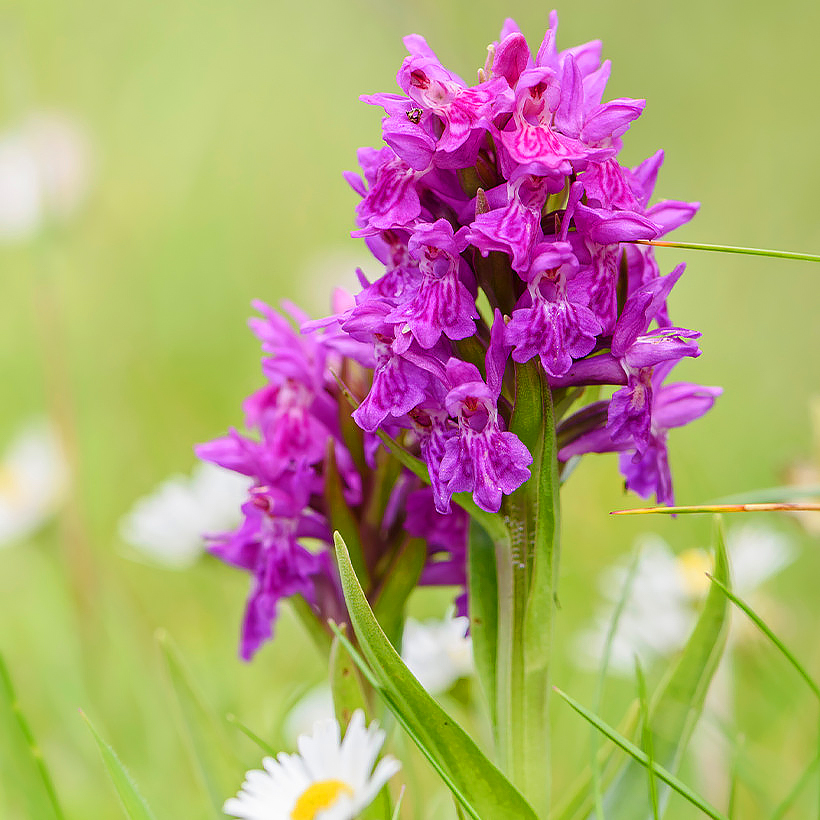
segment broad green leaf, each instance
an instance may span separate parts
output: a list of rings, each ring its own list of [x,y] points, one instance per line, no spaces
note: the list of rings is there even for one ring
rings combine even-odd
[[[664,782],[685,799],[713,820],[729,820],[725,816],[713,807],[673,774],[656,762],[650,763],[648,756],[639,748],[606,723],[564,692],[556,687],[554,691],[562,698],[581,716],[608,738],[631,756],[636,764],[645,769],[651,767],[658,779]],[[626,816],[631,816],[632,820],[637,820],[645,815],[637,813],[631,813],[631,807],[626,805],[623,809]]]
[[[416,680],[387,639],[375,618],[353,570],[343,539],[335,532],[336,552],[343,591],[356,636],[381,690],[388,695],[387,703],[404,725],[410,727],[417,743],[430,758],[434,758],[456,789],[456,795],[472,816],[489,820],[536,820],[536,815],[521,795],[480,750],[473,740],[439,705]]]
[[[370,724],[371,712],[361,674],[352,658],[338,637],[334,637],[329,662],[330,680],[336,719],[342,727],[347,726],[354,712],[361,709],[365,715],[367,724]],[[393,813],[388,789],[384,787],[376,798],[360,815],[363,820],[382,820]]]
[[[391,693],[382,687],[374,672],[358,651],[346,637],[340,625],[331,622],[331,628],[340,642],[344,646],[362,674],[388,707],[408,738],[414,742],[443,782],[452,793],[461,811],[466,811],[471,820],[481,820],[469,804],[456,783],[451,779],[449,774],[416,733],[414,727],[405,718]]]
[[[479,523],[472,519],[470,523],[468,557],[468,573],[470,620],[470,629],[475,667],[487,701],[492,727],[497,726],[497,684],[498,592],[495,551],[493,542]]]
[[[371,712],[361,675],[349,654],[341,644],[338,637],[334,637],[329,660],[330,681],[335,714],[341,726],[346,726],[357,709],[361,709],[364,713],[369,724]]]
[[[678,661],[660,687],[651,706],[649,717],[652,733],[651,741],[655,760],[659,766],[673,773],[677,770],[683,753],[702,710],[707,690],[721,657],[728,627],[726,597],[720,589],[712,587],[707,596],[697,623]],[[606,820],[642,820],[652,817],[651,803],[644,766],[640,762],[630,761],[603,798]],[[728,587],[729,583],[729,569],[720,519],[715,519],[715,578]],[[668,789],[658,797],[663,808],[668,797]]]
[[[142,796],[139,792],[135,783],[114,751],[102,738],[86,715],[81,712],[82,716],[89,728],[96,742],[102,756],[107,772],[114,785],[125,813],[129,820],[156,820],[155,816]]]
[[[407,538],[393,557],[389,566],[385,572],[381,587],[376,591],[373,608],[376,617],[392,644],[399,647],[402,639],[406,601],[416,586],[427,559],[427,543],[421,538]]]
[[[31,812],[35,812],[41,817],[44,810],[59,820],[63,820],[64,816],[53,780],[28,722],[19,704],[9,671],[1,654],[0,656],[0,700],[3,704],[13,726],[6,737],[11,747],[9,751],[17,760],[22,775],[17,785]],[[7,767],[6,775],[12,774]]]
[[[213,710],[202,695],[185,665],[177,648],[165,630],[158,630],[156,637],[166,663],[169,678],[181,716],[181,721],[189,751],[203,787],[217,816],[222,816],[222,804],[235,787],[235,772],[243,770],[242,763],[233,753],[224,722]]]

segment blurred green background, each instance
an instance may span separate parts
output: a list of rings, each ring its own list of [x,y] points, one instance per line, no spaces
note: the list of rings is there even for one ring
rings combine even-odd
[[[129,560],[117,535],[118,520],[134,501],[170,473],[190,470],[193,446],[241,422],[239,403],[261,380],[258,345],[245,326],[251,299],[293,299],[317,316],[326,311],[332,285],[353,283],[353,269],[367,260],[362,242],[349,238],[356,200],[340,173],[356,167],[355,149],[380,142],[380,111],[356,101],[359,94],[394,89],[404,33],[423,33],[445,65],[471,80],[505,16],[513,16],[536,47],[547,25],[549,6],[524,2],[282,2],[7,0],[0,11],[0,127],[10,126],[32,109],[60,109],[81,121],[89,134],[94,158],[91,190],[81,213],[46,241],[0,244],[5,296],[0,335],[0,441],[7,441],[26,417],[59,408],[74,421],[78,451],[74,489],[65,527],[51,524],[28,542],[0,551],[0,645],[70,818],[117,817],[116,800],[77,707],[86,711],[126,763],[160,817],[205,817],[209,810],[188,759],[153,635],[162,626],[173,636],[207,698],[276,743],[279,719],[298,687],[321,680],[322,667],[297,625],[284,616],[276,639],[249,666],[236,660],[237,633],[247,587],[247,577],[207,559],[186,573],[168,571]],[[667,151],[658,195],[703,202],[701,214],[674,239],[820,252],[818,106],[820,6],[796,0],[776,4],[589,1],[560,7],[559,47],[600,37],[614,68],[606,97],[646,97],[647,111],[626,136],[622,160],[633,165],[661,146]],[[820,390],[820,268],[806,263],[702,253],[659,251],[664,271],[683,258],[689,266],[670,303],[674,320],[703,332],[701,359],[683,362],[677,375],[726,389],[712,414],[673,436],[671,450],[678,500],[688,504],[780,483],[787,464],[810,453],[809,398]],[[607,511],[635,503],[623,493],[614,458],[587,458],[567,487],[557,684],[587,701],[595,680],[570,664],[568,636],[595,611],[598,570],[629,550],[639,531],[658,530],[678,549],[709,543],[708,520],[612,520]],[[744,755],[738,817],[764,817],[813,755],[815,705],[783,662],[761,645],[739,657]],[[782,636],[819,675],[816,646],[818,547],[788,520],[769,522],[804,543],[802,558],[772,584],[790,608]],[[586,761],[588,729],[564,707],[555,704],[556,786],[561,788]],[[34,817],[14,783],[22,768],[6,729],[0,740],[0,817]],[[614,723],[634,690],[614,682],[605,712]],[[421,612],[443,611],[445,598],[426,595],[415,604]],[[245,766],[258,765],[259,750],[240,743]],[[670,817],[692,817],[691,809],[673,804]]]

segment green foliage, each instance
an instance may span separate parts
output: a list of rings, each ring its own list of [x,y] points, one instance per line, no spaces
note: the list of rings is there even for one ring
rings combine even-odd
[[[193,763],[197,770],[203,787],[208,796],[215,816],[222,817],[222,806],[226,798],[236,787],[237,773],[243,770],[241,762],[231,751],[232,745],[225,729],[225,721],[216,714],[199,690],[170,636],[163,630],[159,630],[156,637],[165,661],[169,679],[181,719],[181,726]]]
[[[106,770],[115,788],[126,816],[130,820],[156,820],[155,816],[138,790],[134,781],[110,745],[105,742],[85,714],[81,713],[95,740],[103,759]]]
[[[375,619],[353,570],[343,539],[336,532],[335,540],[339,570],[346,601],[356,636],[382,694],[386,696],[387,704],[428,758],[445,774],[448,785],[465,810],[474,818],[497,818],[501,820],[535,820],[536,815],[517,791],[480,750],[474,742],[451,716],[447,714],[416,680],[391,645]]]
[[[636,764],[642,769],[651,769],[655,776],[669,786],[695,807],[713,820],[728,820],[725,816],[705,801],[694,791],[669,771],[655,762],[651,762],[648,755],[618,732],[561,690],[555,687],[555,692],[562,698],[580,715],[605,736],[631,756]],[[632,804],[625,804],[622,808],[625,814],[629,812]],[[633,819],[643,815],[637,814],[632,814]]]
[[[20,765],[22,776],[17,782],[19,792],[27,803],[32,816],[45,817],[54,817],[58,820],[64,820],[64,815],[53,780],[33,733],[18,700],[9,671],[2,654],[0,654],[0,701],[7,720],[12,724],[6,734],[11,746],[9,752]]]
[[[648,711],[648,723],[651,727],[650,736],[644,738],[644,744],[651,744],[654,760],[666,771],[675,773],[679,767],[682,755],[702,710],[707,690],[722,653],[728,628],[727,603],[721,591],[714,587],[709,592],[696,625],[680,657],[659,689]],[[607,820],[639,820],[652,816],[652,792],[648,789],[644,764],[637,759],[628,764],[604,795],[603,805]],[[715,577],[728,586],[729,582],[729,567],[720,519],[716,519],[714,530],[715,554]],[[666,803],[663,793],[660,797],[661,806]]]

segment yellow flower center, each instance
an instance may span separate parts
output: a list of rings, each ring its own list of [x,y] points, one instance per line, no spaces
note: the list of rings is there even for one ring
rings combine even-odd
[[[704,550],[693,548],[684,551],[677,557],[678,569],[682,577],[686,592],[693,597],[700,597],[706,594],[710,586],[710,582],[705,573],[712,571],[711,558]]]
[[[315,820],[319,812],[331,807],[341,795],[353,795],[353,790],[348,784],[339,780],[332,779],[314,782],[300,796],[296,802],[290,816],[292,820]]]
[[[4,496],[7,503],[13,508],[21,507],[24,500],[24,496],[18,475],[6,466],[0,465],[0,496]]]

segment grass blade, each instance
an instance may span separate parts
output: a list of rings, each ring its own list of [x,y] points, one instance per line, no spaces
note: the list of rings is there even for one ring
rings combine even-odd
[[[659,820],[660,812],[657,786],[654,769],[655,768],[652,734],[650,723],[647,689],[645,677],[639,659],[635,656],[635,670],[638,689],[641,717],[641,734],[642,742],[649,764],[647,769],[653,820]]]
[[[820,262],[820,255],[797,252],[730,246],[699,243],[691,243],[650,240],[634,240],[635,244],[681,249],[703,250],[707,251],[736,254],[750,255],[815,262]]]
[[[723,504],[676,506],[624,509],[609,512],[612,515],[635,515],[658,514],[672,515],[685,514],[702,514],[707,513],[716,514],[746,512],[797,511],[813,511],[820,512],[820,503],[798,502],[792,503],[769,502],[765,503]]]
[[[628,754],[643,767],[652,769],[657,777],[712,820],[729,820],[725,816],[699,796],[689,787],[670,772],[656,763],[651,763],[647,755],[640,749],[598,717],[592,713],[560,689],[554,686],[553,690],[572,708],[592,725]]]
[[[806,786],[814,774],[820,760],[820,753],[818,753],[803,772],[787,795],[776,808],[770,819],[771,820],[783,820],[800,794]]]
[[[235,715],[230,713],[225,716],[226,721],[235,727],[252,742],[257,746],[267,755],[272,757],[276,757],[276,750],[237,718]]]
[[[597,714],[601,711],[606,678],[611,657],[612,648],[619,623],[631,590],[640,559],[640,551],[636,550],[627,572],[623,587],[610,620],[604,644],[594,697],[594,709]],[[592,790],[595,808],[595,817],[599,820],[604,820],[601,789],[601,774],[597,743],[598,734],[593,730],[594,736],[591,743],[591,758]]]
[[[708,688],[721,657],[728,629],[728,604],[723,594],[716,588],[708,593],[697,622],[677,662],[670,670],[654,698],[649,713],[652,735],[652,747],[655,763],[675,773],[702,710]],[[646,787],[646,774],[638,764],[630,761],[607,792],[603,801],[607,820],[632,820],[650,817],[652,809]],[[729,575],[728,563],[720,520],[715,521],[715,575],[728,585]],[[669,795],[668,789],[659,790],[659,804],[662,808]]]
[[[795,656],[775,634],[760,616],[744,601],[737,596],[723,583],[711,574],[707,574],[714,586],[718,588],[729,600],[743,612],[774,645],[804,680],[811,689],[815,696],[820,700],[820,686],[812,677]]]
[[[13,721],[17,726],[24,742],[25,752],[29,756],[36,774],[37,790],[38,796],[43,796],[58,820],[64,820],[65,816],[61,807],[53,780],[29,724],[22,711],[13,686],[10,673],[3,658],[0,654],[0,696],[5,703],[6,708]],[[32,798],[25,786],[23,790],[30,803]]]
[[[88,726],[96,742],[102,756],[108,774],[113,783],[125,813],[129,820],[156,820],[155,816],[145,800],[139,792],[134,781],[112,748],[102,738],[86,715],[81,711],[81,716]]]
[[[595,801],[592,768],[589,764],[579,775],[571,787],[565,791],[549,816],[551,820],[582,820],[589,817],[595,811]],[[598,751],[596,759],[601,785],[610,782],[623,767],[623,760],[616,759],[618,747],[606,742]],[[634,700],[616,730],[625,737],[632,737],[639,727],[640,705]],[[595,727],[590,726],[590,731],[594,733],[597,742],[599,735]]]
[[[160,629],[155,636],[164,657],[170,681],[180,714],[188,749],[202,785],[215,812],[221,817],[224,800],[235,786],[234,779],[235,772],[243,770],[242,763],[229,752],[231,746],[222,719],[214,712],[198,689],[177,648],[166,631]]]

